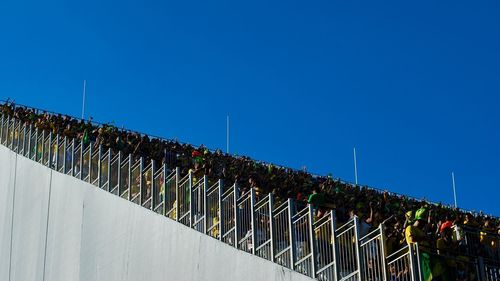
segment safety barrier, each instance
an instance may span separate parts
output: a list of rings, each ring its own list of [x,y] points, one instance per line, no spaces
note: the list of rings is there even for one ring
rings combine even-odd
[[[491,281],[500,281],[500,263],[496,262],[497,263],[491,262],[485,262],[484,267],[485,268],[484,275],[482,278],[482,280]]]
[[[361,280],[386,280],[386,267],[385,263],[386,259],[385,257],[384,234],[384,227],[382,223],[379,227],[364,237],[362,237],[359,243],[360,250],[361,268]]]
[[[182,176],[180,169],[168,165],[176,162],[173,158],[163,163],[148,162],[131,154],[125,155],[121,152],[106,148],[93,142],[59,136],[2,114],[0,121],[0,143],[19,154],[31,159],[59,172],[70,175],[185,225],[241,250],[250,253],[319,280],[374,280],[423,281],[420,252],[418,246],[407,246],[386,257],[386,250],[383,224],[360,238],[360,222],[356,216],[337,228],[335,212],[316,212],[313,206],[289,199],[277,206],[272,194],[257,197],[253,188],[240,195],[240,187],[235,184],[226,187],[222,181],[195,174],[191,171]],[[479,259],[466,260],[457,258],[453,261],[457,269],[474,269],[476,280],[499,280],[500,266],[496,263]],[[462,243],[469,253],[474,253],[480,244],[498,245],[498,236],[491,236],[487,233],[473,233],[464,230]],[[496,248],[492,248],[491,257],[497,255]]]
[[[387,259],[388,275],[386,280],[413,281],[421,280],[417,277],[418,272],[418,268],[416,265],[416,258],[415,254],[411,245],[404,247],[388,256]]]

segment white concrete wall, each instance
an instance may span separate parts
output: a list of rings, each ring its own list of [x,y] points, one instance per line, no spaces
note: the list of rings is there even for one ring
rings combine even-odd
[[[221,281],[272,280],[305,281],[311,279],[270,262],[243,252],[120,198],[74,178],[53,171],[41,165],[14,153],[0,145],[0,280],[19,281],[42,280],[46,281],[95,280],[115,281],[170,280],[176,281],[191,280]]]

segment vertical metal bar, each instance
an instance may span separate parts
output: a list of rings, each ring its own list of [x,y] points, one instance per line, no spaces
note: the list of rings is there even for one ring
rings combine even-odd
[[[179,221],[179,192],[180,174],[180,168],[178,167],[176,167],[176,189],[175,212],[175,220],[178,221]]]
[[[117,165],[117,193],[120,198],[122,196],[121,191],[122,183],[123,185],[121,177],[122,153],[121,151],[118,152]]]
[[[239,225],[238,210],[238,206],[237,201],[239,196],[237,183],[235,182],[233,186],[234,195],[233,198],[233,207],[235,226],[235,236],[234,234],[235,241],[234,245],[237,249],[238,247],[239,237],[238,232],[239,234]]]
[[[4,143],[3,142],[3,134],[4,120],[4,116],[6,116],[2,113],[0,124],[0,144]]]
[[[5,147],[11,148],[11,142],[9,142],[10,138],[10,132],[11,134],[10,125],[11,123],[13,118],[9,117],[6,128],[7,128],[6,141],[5,145],[7,146]]]
[[[484,261],[483,257],[478,257],[477,261],[478,263],[477,267],[479,267],[479,274],[480,280],[489,280],[486,275],[490,275],[487,273],[487,269],[485,268]],[[497,275],[496,277],[498,277]]]
[[[48,153],[47,166],[50,168],[52,168],[52,164],[53,148],[53,134],[51,131],[49,134],[49,141],[48,139],[49,145],[49,149]]]
[[[131,201],[132,195],[131,196],[132,190],[132,156],[133,155],[129,154],[128,161],[129,162],[128,169],[128,187],[128,201]]]
[[[80,160],[79,158],[80,164],[79,168],[80,170],[80,179],[83,180],[83,154],[84,148],[83,150],[84,146],[83,139],[81,140],[80,153]]]
[[[14,142],[14,141],[16,138],[16,127],[17,119],[15,118],[13,118],[14,122],[13,120],[13,130],[11,146],[12,152],[13,150],[16,154],[17,152],[17,147],[18,145],[17,146],[18,141],[15,145]]]
[[[386,242],[385,231],[385,226],[382,224],[379,225],[381,235],[380,238],[380,252],[381,258],[382,274],[383,280],[387,280],[387,268],[386,255],[385,251],[386,247],[385,240]]]
[[[45,144],[44,146],[45,136],[46,132],[44,131],[42,131],[41,144],[41,155],[40,159],[41,161],[39,162],[43,164],[43,157],[45,153]]]
[[[193,203],[192,181],[192,173],[193,172],[189,171],[188,176],[188,185],[189,203],[189,219],[190,217],[189,226],[191,229],[193,225],[193,217],[194,219],[193,212]]]
[[[208,179],[206,175],[205,175],[203,179],[204,180],[203,197],[203,216],[204,220],[203,229],[203,233],[207,234],[208,226],[208,218],[209,211],[207,201],[207,197]]]
[[[413,281],[417,281],[415,269],[415,264],[414,260],[415,258],[415,254],[413,249],[413,245],[411,244],[410,244],[406,247],[408,247],[408,251],[410,267],[411,279]],[[418,256],[417,259],[419,258]]]
[[[38,144],[39,129],[37,128],[35,128],[35,134],[34,143],[34,147],[32,159],[36,162],[37,162]]]
[[[75,139],[72,139],[71,146],[71,176],[75,177]]]
[[[415,243],[414,245],[415,249],[417,264],[417,271],[416,276],[418,281],[423,280],[421,267],[420,252],[419,246],[418,243]]]
[[[66,167],[67,151],[67,138],[65,135],[63,142],[63,159],[62,168],[63,174],[66,174]]]
[[[9,127],[11,118],[12,117],[8,116],[6,124],[6,128],[5,141],[5,146],[8,147],[9,145]]]
[[[225,233],[223,232],[223,228],[224,222],[223,215],[224,213],[222,209],[223,207],[222,199],[223,189],[223,182],[220,178],[219,180],[218,193],[218,201],[219,207],[217,213],[219,225],[218,227],[219,231],[219,240],[222,241],[222,238]]]
[[[98,152],[98,162],[97,169],[98,167],[97,176],[97,184],[99,188],[102,188],[102,180],[101,182],[102,176],[101,168],[102,166],[102,145],[99,145]]]
[[[330,236],[331,241],[334,266],[334,272],[333,270],[334,280],[337,280],[338,276],[338,261],[337,256],[336,237],[336,215],[334,210],[332,210],[330,214],[330,218],[331,222],[330,224],[331,230],[331,238]]]
[[[30,123],[28,134],[28,139],[27,154],[25,150],[25,155],[27,155],[27,158],[32,159],[30,158],[31,152],[31,140],[32,130],[32,126]],[[0,134],[0,139],[1,137],[1,132]],[[2,127],[4,126],[0,126],[1,127]]]
[[[164,215],[166,214],[166,210],[167,194],[168,194],[167,187],[167,167],[166,160],[163,164],[163,171],[164,185],[164,189],[162,201],[163,202],[162,209],[163,207],[162,215]]]
[[[314,225],[314,212],[311,204],[308,204],[308,216],[309,222],[308,227],[310,239],[311,255],[311,271],[312,275],[311,277],[315,278],[316,276],[316,261],[317,251],[315,241],[313,225]]]
[[[72,139],[71,146],[71,172],[72,176],[75,176],[75,168],[74,170],[75,164],[75,139]]]
[[[251,240],[252,244],[252,254],[254,254],[255,256],[256,250],[256,224],[254,211],[255,199],[255,192],[253,188],[251,189],[250,190],[250,210],[251,214],[250,219],[250,224],[252,236]]]
[[[59,156],[61,152],[60,151],[60,138],[58,134],[56,134],[56,149],[57,147],[55,154],[55,170],[58,171],[59,171]]]
[[[274,247],[275,249],[275,238],[273,214],[274,198],[272,193],[268,193],[268,202],[269,208],[268,206],[269,223],[270,231],[269,229],[270,239],[270,257],[272,262],[275,262],[275,252]]]
[[[19,127],[18,134],[18,153],[22,155],[24,155],[25,137],[25,132],[26,128],[25,124],[21,122]]]
[[[151,197],[151,210],[155,210],[157,204],[155,196],[157,193],[159,198],[159,188],[157,187],[156,180],[156,163],[152,158],[151,163],[151,173],[152,177],[151,186],[151,193],[150,191]]]
[[[202,193],[203,205],[202,203],[203,209],[202,207],[203,217],[203,233],[206,234],[209,227],[208,224],[208,218],[209,211],[207,201],[207,188],[208,182],[207,177],[208,176],[204,175],[203,180],[204,184],[203,182],[204,187]]]
[[[144,190],[144,180],[143,180],[145,176],[144,175],[144,157],[142,157],[140,158],[139,175],[139,205],[141,205],[142,206],[144,202],[143,194]]]
[[[107,172],[107,190],[108,192],[111,191],[111,171],[112,167],[111,163],[112,157],[112,149],[110,148],[108,148],[108,156],[107,163],[108,167]]]
[[[293,217],[294,202],[293,200],[289,198],[288,201],[288,217],[289,229],[290,249],[291,269],[294,270],[295,268],[295,251],[296,253],[295,245],[296,245],[294,232],[293,229],[293,221],[292,217]]]
[[[359,278],[359,280],[361,280],[361,276],[360,249],[359,244],[360,236],[359,223],[359,219],[356,215],[354,218],[355,232],[355,246],[356,262],[357,270]]]
[[[92,184],[92,159],[94,151],[94,146],[92,142],[90,142],[89,145],[89,151],[88,174],[88,182]]]

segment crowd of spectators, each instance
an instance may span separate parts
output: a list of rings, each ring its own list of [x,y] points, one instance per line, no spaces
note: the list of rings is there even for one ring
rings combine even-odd
[[[258,199],[271,192],[280,203],[289,198],[313,204],[316,210],[316,216],[321,217],[328,209],[335,209],[337,218],[340,223],[345,222],[355,215],[360,218],[362,235],[382,223],[386,226],[387,247],[390,253],[407,243],[418,242],[422,245],[439,250],[442,255],[461,250],[460,238],[461,232],[470,227],[481,233],[479,238],[480,246],[475,254],[493,258],[495,246],[498,250],[498,236],[500,232],[500,222],[498,218],[478,213],[473,213],[450,207],[366,187],[349,184],[329,176],[315,176],[303,170],[296,170],[253,160],[248,157],[229,155],[219,150],[211,151],[202,145],[198,147],[176,141],[157,138],[151,138],[146,135],[121,129],[111,124],[99,124],[59,114],[54,114],[23,106],[15,105],[11,102],[6,102],[1,105],[1,112],[5,115],[12,116],[37,128],[68,137],[96,143],[112,150],[143,157],[147,161],[154,160],[160,163],[164,163],[171,168],[179,167],[184,175],[190,170],[207,175],[212,179],[223,179],[226,187],[236,182],[243,192],[253,188]]]

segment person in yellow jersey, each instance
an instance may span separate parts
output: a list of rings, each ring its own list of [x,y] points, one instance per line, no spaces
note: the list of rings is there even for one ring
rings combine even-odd
[[[405,235],[406,241],[408,245],[416,243],[423,247],[428,247],[430,246],[428,238],[425,231],[426,224],[426,220],[424,216],[426,212],[426,208],[421,208],[415,212],[415,217],[413,223],[409,223],[405,230]]]

